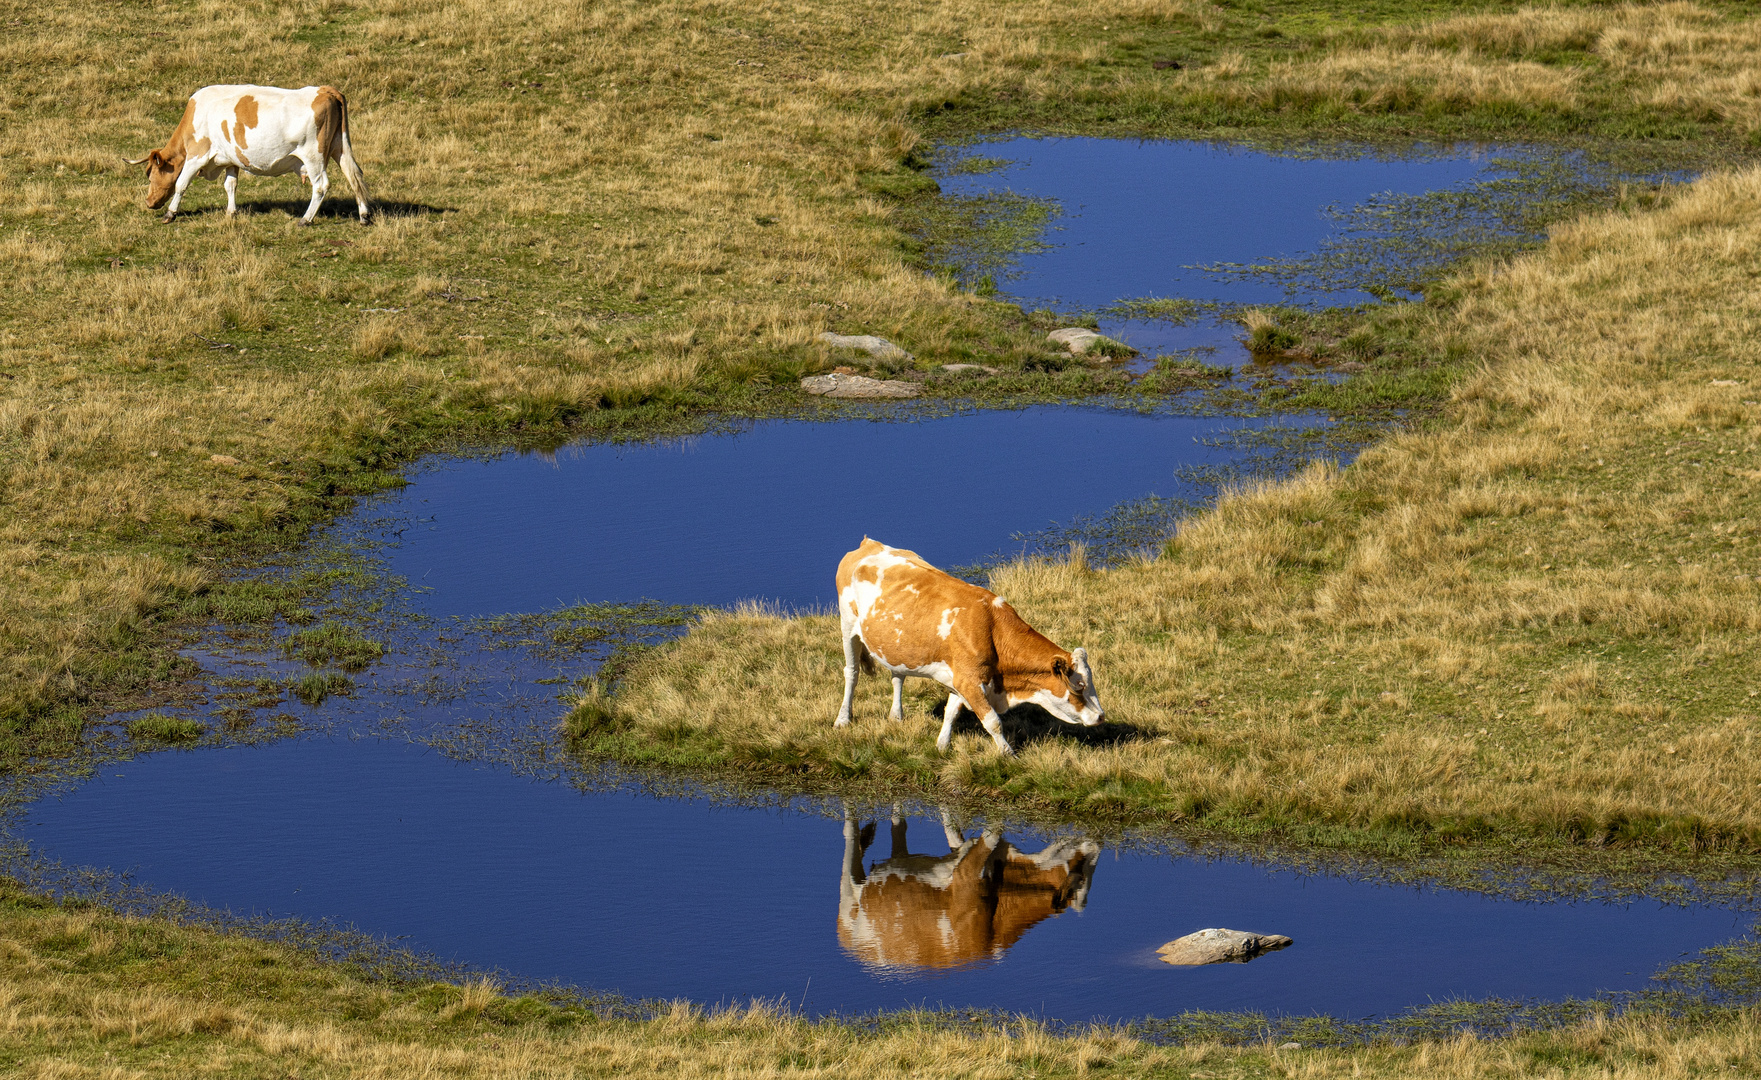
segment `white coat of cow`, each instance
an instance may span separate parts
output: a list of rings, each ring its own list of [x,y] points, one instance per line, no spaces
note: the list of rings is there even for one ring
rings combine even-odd
[[[236,184],[240,170],[269,177],[298,171],[312,186],[311,201],[300,223],[309,226],[328,192],[327,161],[337,160],[356,201],[362,224],[371,217],[365,178],[351,150],[346,99],[328,85],[294,89],[249,85],[213,85],[195,91],[167,145],[128,165],[148,164],[149,210],[167,206],[162,222],[172,222],[187,187],[197,175],[212,180],[224,176],[228,216],[236,214]]]
[[[879,664],[890,672],[893,683],[892,719],[902,719],[902,687],[905,676],[931,678],[951,690],[937,744],[939,750],[947,750],[960,707],[970,706],[1003,754],[1013,753],[1001,729],[1000,714],[1019,704],[1034,703],[1067,723],[1095,726],[1104,718],[1085,650],[1065,651],[1029,626],[1006,601],[987,590],[941,572],[910,550],[892,548],[865,537],[861,545],[841,560],[836,579],[845,661],[845,692],[836,727],[850,724],[859,667]]]

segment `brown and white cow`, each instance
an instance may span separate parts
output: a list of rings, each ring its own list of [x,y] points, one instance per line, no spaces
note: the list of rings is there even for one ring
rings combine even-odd
[[[891,719],[902,719],[902,689],[905,676],[931,678],[951,690],[936,746],[944,752],[950,744],[954,721],[963,705],[971,708],[1002,753],[1012,753],[998,717],[1015,705],[1032,702],[1067,723],[1094,726],[1104,719],[1085,650],[1065,651],[1029,626],[1002,597],[936,569],[912,551],[890,547],[865,537],[861,545],[842,559],[836,577],[845,661],[845,692],[836,727],[850,724],[859,665],[872,671],[874,662],[890,671],[893,683]]]
[[[336,159],[354,196],[362,224],[369,222],[370,210],[366,182],[350,146],[347,102],[341,93],[327,85],[293,89],[248,85],[213,85],[194,92],[166,146],[126,165],[148,164],[149,210],[168,205],[162,222],[172,222],[187,186],[199,175],[212,181],[224,175],[228,216],[236,214],[236,187],[239,170],[270,177],[298,171],[312,186],[311,202],[299,223],[310,225],[328,191],[326,162]]]
[[[843,947],[864,964],[895,970],[954,968],[1001,955],[1035,925],[1065,910],[1083,910],[1101,847],[1090,839],[1057,841],[1033,856],[1017,850],[993,830],[967,841],[944,814],[944,830],[950,851],[939,858],[908,853],[905,822],[897,812],[892,819],[892,856],[864,871],[863,857],[875,831],[872,824],[859,830],[854,820],[846,816],[844,870],[841,877],[838,934]]]

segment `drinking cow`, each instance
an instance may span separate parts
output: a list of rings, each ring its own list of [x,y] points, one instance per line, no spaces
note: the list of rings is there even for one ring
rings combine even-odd
[[[1001,596],[937,570],[912,551],[890,547],[865,537],[860,547],[843,557],[837,572],[838,601],[845,658],[845,692],[836,727],[850,724],[859,665],[872,671],[875,662],[889,671],[893,681],[892,719],[902,719],[902,685],[906,676],[934,679],[951,691],[936,746],[945,752],[950,742],[954,721],[962,705],[970,706],[1003,754],[1013,753],[998,717],[1015,705],[1032,702],[1067,723],[1094,726],[1104,719],[1085,650],[1065,651],[1030,627]]]

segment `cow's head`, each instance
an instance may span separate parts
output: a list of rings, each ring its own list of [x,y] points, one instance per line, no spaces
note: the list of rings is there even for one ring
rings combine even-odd
[[[175,159],[161,150],[155,149],[144,158],[135,160],[124,159],[125,164],[133,166],[146,163],[149,186],[147,208],[156,210],[164,206],[169,200],[174,190],[177,177],[182,165],[181,157]]]
[[[1103,722],[1105,714],[1100,704],[1085,649],[1077,648],[1072,653],[1054,656],[1050,672],[1038,679],[1030,700],[1067,723],[1095,726]]]

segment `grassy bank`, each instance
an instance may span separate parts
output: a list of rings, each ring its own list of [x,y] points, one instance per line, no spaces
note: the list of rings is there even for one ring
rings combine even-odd
[[[1669,135],[1707,146],[1740,147],[1757,122],[1744,73],[1755,30],[1740,5],[1519,10],[1509,5],[1259,3],[974,4],[719,4],[709,0],[587,4],[335,0],[295,7],[185,0],[153,6],[1,3],[0,177],[15,194],[0,210],[0,523],[0,764],[65,749],[91,714],[162,697],[189,674],[166,650],[163,623],[180,618],[271,618],[299,605],[207,596],[229,564],[292,542],[417,453],[461,439],[549,442],[586,432],[643,431],[711,407],[762,412],[801,407],[793,379],[852,359],[816,342],[819,330],[882,333],[916,353],[918,376],[947,361],[1044,367],[1043,325],[917,272],[896,201],[925,191],[917,154],[924,135],[1026,125],[1162,134],[1376,135]],[[290,222],[304,198],[295,179],[244,180],[242,216],[225,220],[217,186],[198,180],[176,225],[160,227],[142,206],[143,179],[117,162],[162,141],[193,87],[223,81],[339,85],[350,97],[354,141],[384,214],[366,231],[335,210],[305,231]],[[1093,385],[1083,369],[1037,383],[1045,392],[1080,393]],[[930,393],[983,393],[982,387],[930,383]]]
[[[1665,1012],[1634,1011],[1614,1020],[1602,1013],[1565,1028],[1495,1040],[1458,1037],[1404,1046],[1388,1042],[1338,1049],[1279,1049],[1263,1041],[1158,1046],[1107,1028],[1058,1036],[1031,1022],[970,1021],[960,1015],[899,1013],[870,1023],[813,1022],[761,1003],[714,1012],[680,1003],[651,1020],[633,1020],[539,997],[509,998],[485,981],[454,985],[370,979],[282,944],[43,901],[0,880],[0,1070],[25,1078],[326,1077],[851,1076],[971,1076],[1284,1077],[1590,1075],[1605,1077],[1751,1076],[1761,1065],[1761,1023],[1748,1011],[1710,1007],[1688,1031]]]
[[[1761,627],[1761,521],[1756,517],[1761,428],[1753,254],[1761,245],[1761,170],[1703,179],[1660,209],[1592,217],[1556,229],[1545,251],[1456,279],[1451,304],[1428,311],[1432,348],[1478,359],[1440,419],[1368,450],[1349,469],[1315,466],[1294,480],[1238,491],[1193,520],[1155,557],[1100,572],[1078,560],[1017,564],[997,571],[992,586],[1058,642],[1088,647],[1114,730],[1034,734],[1015,760],[998,758],[974,727],[944,756],[934,752],[934,685],[917,682],[904,724],[884,721],[884,681],[866,681],[851,729],[832,729],[842,684],[835,617],[782,618],[756,611],[717,614],[632,669],[615,698],[591,692],[569,721],[581,749],[646,762],[895,783],[922,792],[1369,846],[1458,841],[1497,847],[1541,843],[1752,852],[1761,841],[1761,697],[1754,636]]]

